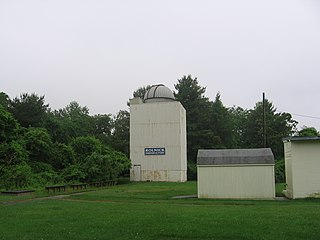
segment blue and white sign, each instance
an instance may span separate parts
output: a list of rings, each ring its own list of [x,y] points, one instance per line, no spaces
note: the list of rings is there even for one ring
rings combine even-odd
[[[161,147],[162,148],[145,148],[144,150],[144,154],[147,155],[165,155],[165,148]]]

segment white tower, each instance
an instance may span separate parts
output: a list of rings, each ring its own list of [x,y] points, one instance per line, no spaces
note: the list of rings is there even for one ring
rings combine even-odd
[[[171,90],[161,84],[152,86],[146,93],[143,100],[139,98],[130,99],[130,158],[132,162],[132,167],[130,171],[130,181],[159,181],[182,182],[187,181],[186,133],[186,112],[180,102],[176,101]]]

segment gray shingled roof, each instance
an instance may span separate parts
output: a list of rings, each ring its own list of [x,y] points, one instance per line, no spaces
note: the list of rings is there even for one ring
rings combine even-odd
[[[320,136],[295,136],[291,137],[283,138],[283,140],[284,142],[289,141],[320,141]]]
[[[244,164],[274,164],[274,157],[272,152],[270,148],[259,148],[257,149],[217,149],[213,150],[213,149],[206,150],[202,149],[198,150],[197,161],[197,165],[221,165]]]

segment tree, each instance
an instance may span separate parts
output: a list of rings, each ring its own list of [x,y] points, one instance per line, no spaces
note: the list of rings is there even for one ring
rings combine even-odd
[[[83,116],[87,116],[89,115],[89,111],[88,107],[84,106],[85,107],[80,106],[76,101],[72,101],[64,108],[59,110],[58,112],[60,116],[68,118],[71,120],[75,120],[80,117]]]
[[[102,144],[99,140],[94,137],[90,136],[82,136],[74,139],[73,140],[70,144],[76,156],[76,159],[78,163],[84,163],[86,158],[91,155],[95,152],[97,153],[101,153],[102,151]]]
[[[26,161],[28,161],[28,153],[25,147],[25,144],[23,140],[19,138],[19,133],[20,127],[16,120],[13,118],[12,114],[5,110],[5,108],[0,104],[0,188],[2,187],[9,188],[13,186],[18,187],[23,186],[30,182],[29,176],[30,176],[28,168]]]
[[[10,111],[20,124],[22,126],[27,128],[30,127],[38,127],[42,126],[43,122],[44,119],[48,110],[49,105],[45,104],[44,97],[45,96],[40,96],[40,97],[34,93],[30,94],[26,93],[20,95],[20,98],[15,98],[10,102],[9,107]]]
[[[150,85],[146,85],[148,86],[144,86],[139,88],[133,92],[133,98],[141,98],[143,100],[146,93],[151,87]],[[127,104],[127,106],[130,106],[130,101],[128,101]]]
[[[116,150],[125,153],[128,157],[129,155],[129,144],[130,138],[129,140],[130,129],[129,131],[130,125],[130,114],[129,112],[121,109],[115,117],[114,121],[114,125],[112,137],[112,141],[111,146]]]
[[[113,127],[113,120],[111,114],[106,114],[102,115],[98,114],[100,115],[95,115],[93,118],[94,126],[93,135],[104,143],[106,144],[110,144],[111,142],[111,138]]]
[[[140,97],[138,98],[144,99],[144,97],[146,93],[151,87],[150,85],[146,85],[148,86],[144,86],[139,88],[133,92],[133,97],[135,98]]]
[[[57,111],[54,111],[54,115],[57,119],[52,119],[49,123],[52,127],[52,131],[56,133],[59,140],[64,143],[68,143],[74,138],[81,136],[88,136],[93,134],[95,128],[94,123],[94,119],[89,114],[89,110],[86,106],[82,107],[77,102],[73,101],[68,105],[64,108]]]
[[[245,147],[244,138],[244,126],[248,123],[246,123],[248,118],[249,110],[244,109],[240,107],[236,107],[234,106],[228,110],[230,114],[233,128],[233,135],[234,143],[233,148],[241,148]]]
[[[42,128],[28,128],[24,136],[24,140],[26,145],[26,148],[29,153],[29,159],[31,166],[32,164],[33,169],[37,168],[39,162],[41,165],[41,163],[52,164],[53,151],[53,144],[51,138],[46,129]]]
[[[222,103],[220,93],[217,93],[215,100],[212,104],[212,131],[214,134],[214,147],[217,148],[233,148],[235,145],[235,136],[233,132],[233,125],[231,113],[228,110]]]
[[[20,164],[20,163],[28,161],[29,156],[24,144],[24,142],[20,140],[12,140],[14,141],[7,142],[0,144],[0,176],[4,175],[9,172],[13,170],[16,165]]]
[[[71,137],[69,134],[72,123],[70,120],[66,120],[55,114],[55,112],[48,112],[44,121],[43,126],[45,128],[46,128],[51,137],[53,142],[65,143],[66,144],[70,142],[71,141]]]
[[[277,113],[275,108],[272,103],[265,99],[266,132],[267,147],[271,148],[276,159],[279,159],[283,157],[283,147],[282,138],[287,136],[291,136],[295,131],[297,122],[293,120],[291,114],[287,113]],[[244,147],[254,148],[255,147],[263,147],[263,107],[262,102],[258,102],[253,110],[249,111],[247,120],[244,127],[243,138],[244,136]]]
[[[197,152],[199,148],[212,148],[214,145],[214,136],[211,125],[212,123],[212,105],[207,97],[204,96],[206,88],[199,85],[197,78],[193,78],[189,74],[188,76],[184,76],[180,79],[178,79],[178,83],[174,86],[176,90],[174,94],[177,100],[180,101],[186,110],[187,124],[187,153],[188,161],[195,163],[196,161]]]
[[[52,166],[57,170],[61,170],[73,164],[75,164],[76,160],[75,154],[72,147],[68,145],[66,145],[62,143],[54,143],[53,146],[53,155]]]
[[[0,144],[2,143],[11,141],[11,140],[16,138],[17,136],[19,126],[17,121],[14,118],[11,113],[6,110],[5,109],[1,104],[0,106]]]
[[[303,126],[301,130],[297,132],[299,133],[296,135],[301,136],[318,136],[320,135],[318,131],[313,127],[311,127]]]
[[[5,93],[4,92],[0,92],[0,106],[1,104],[3,108],[7,110],[9,109],[10,100],[9,96]]]

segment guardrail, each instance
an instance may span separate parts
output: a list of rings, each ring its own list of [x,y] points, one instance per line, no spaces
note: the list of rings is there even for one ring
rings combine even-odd
[[[66,190],[68,187],[73,189],[74,190],[79,190],[86,189],[89,187],[94,188],[108,186],[114,186],[118,183],[117,182],[116,180],[107,180],[109,181],[96,182],[88,183],[70,184],[64,185],[60,185],[46,186],[45,188],[48,192],[52,191],[53,192],[57,192],[66,191]]]

